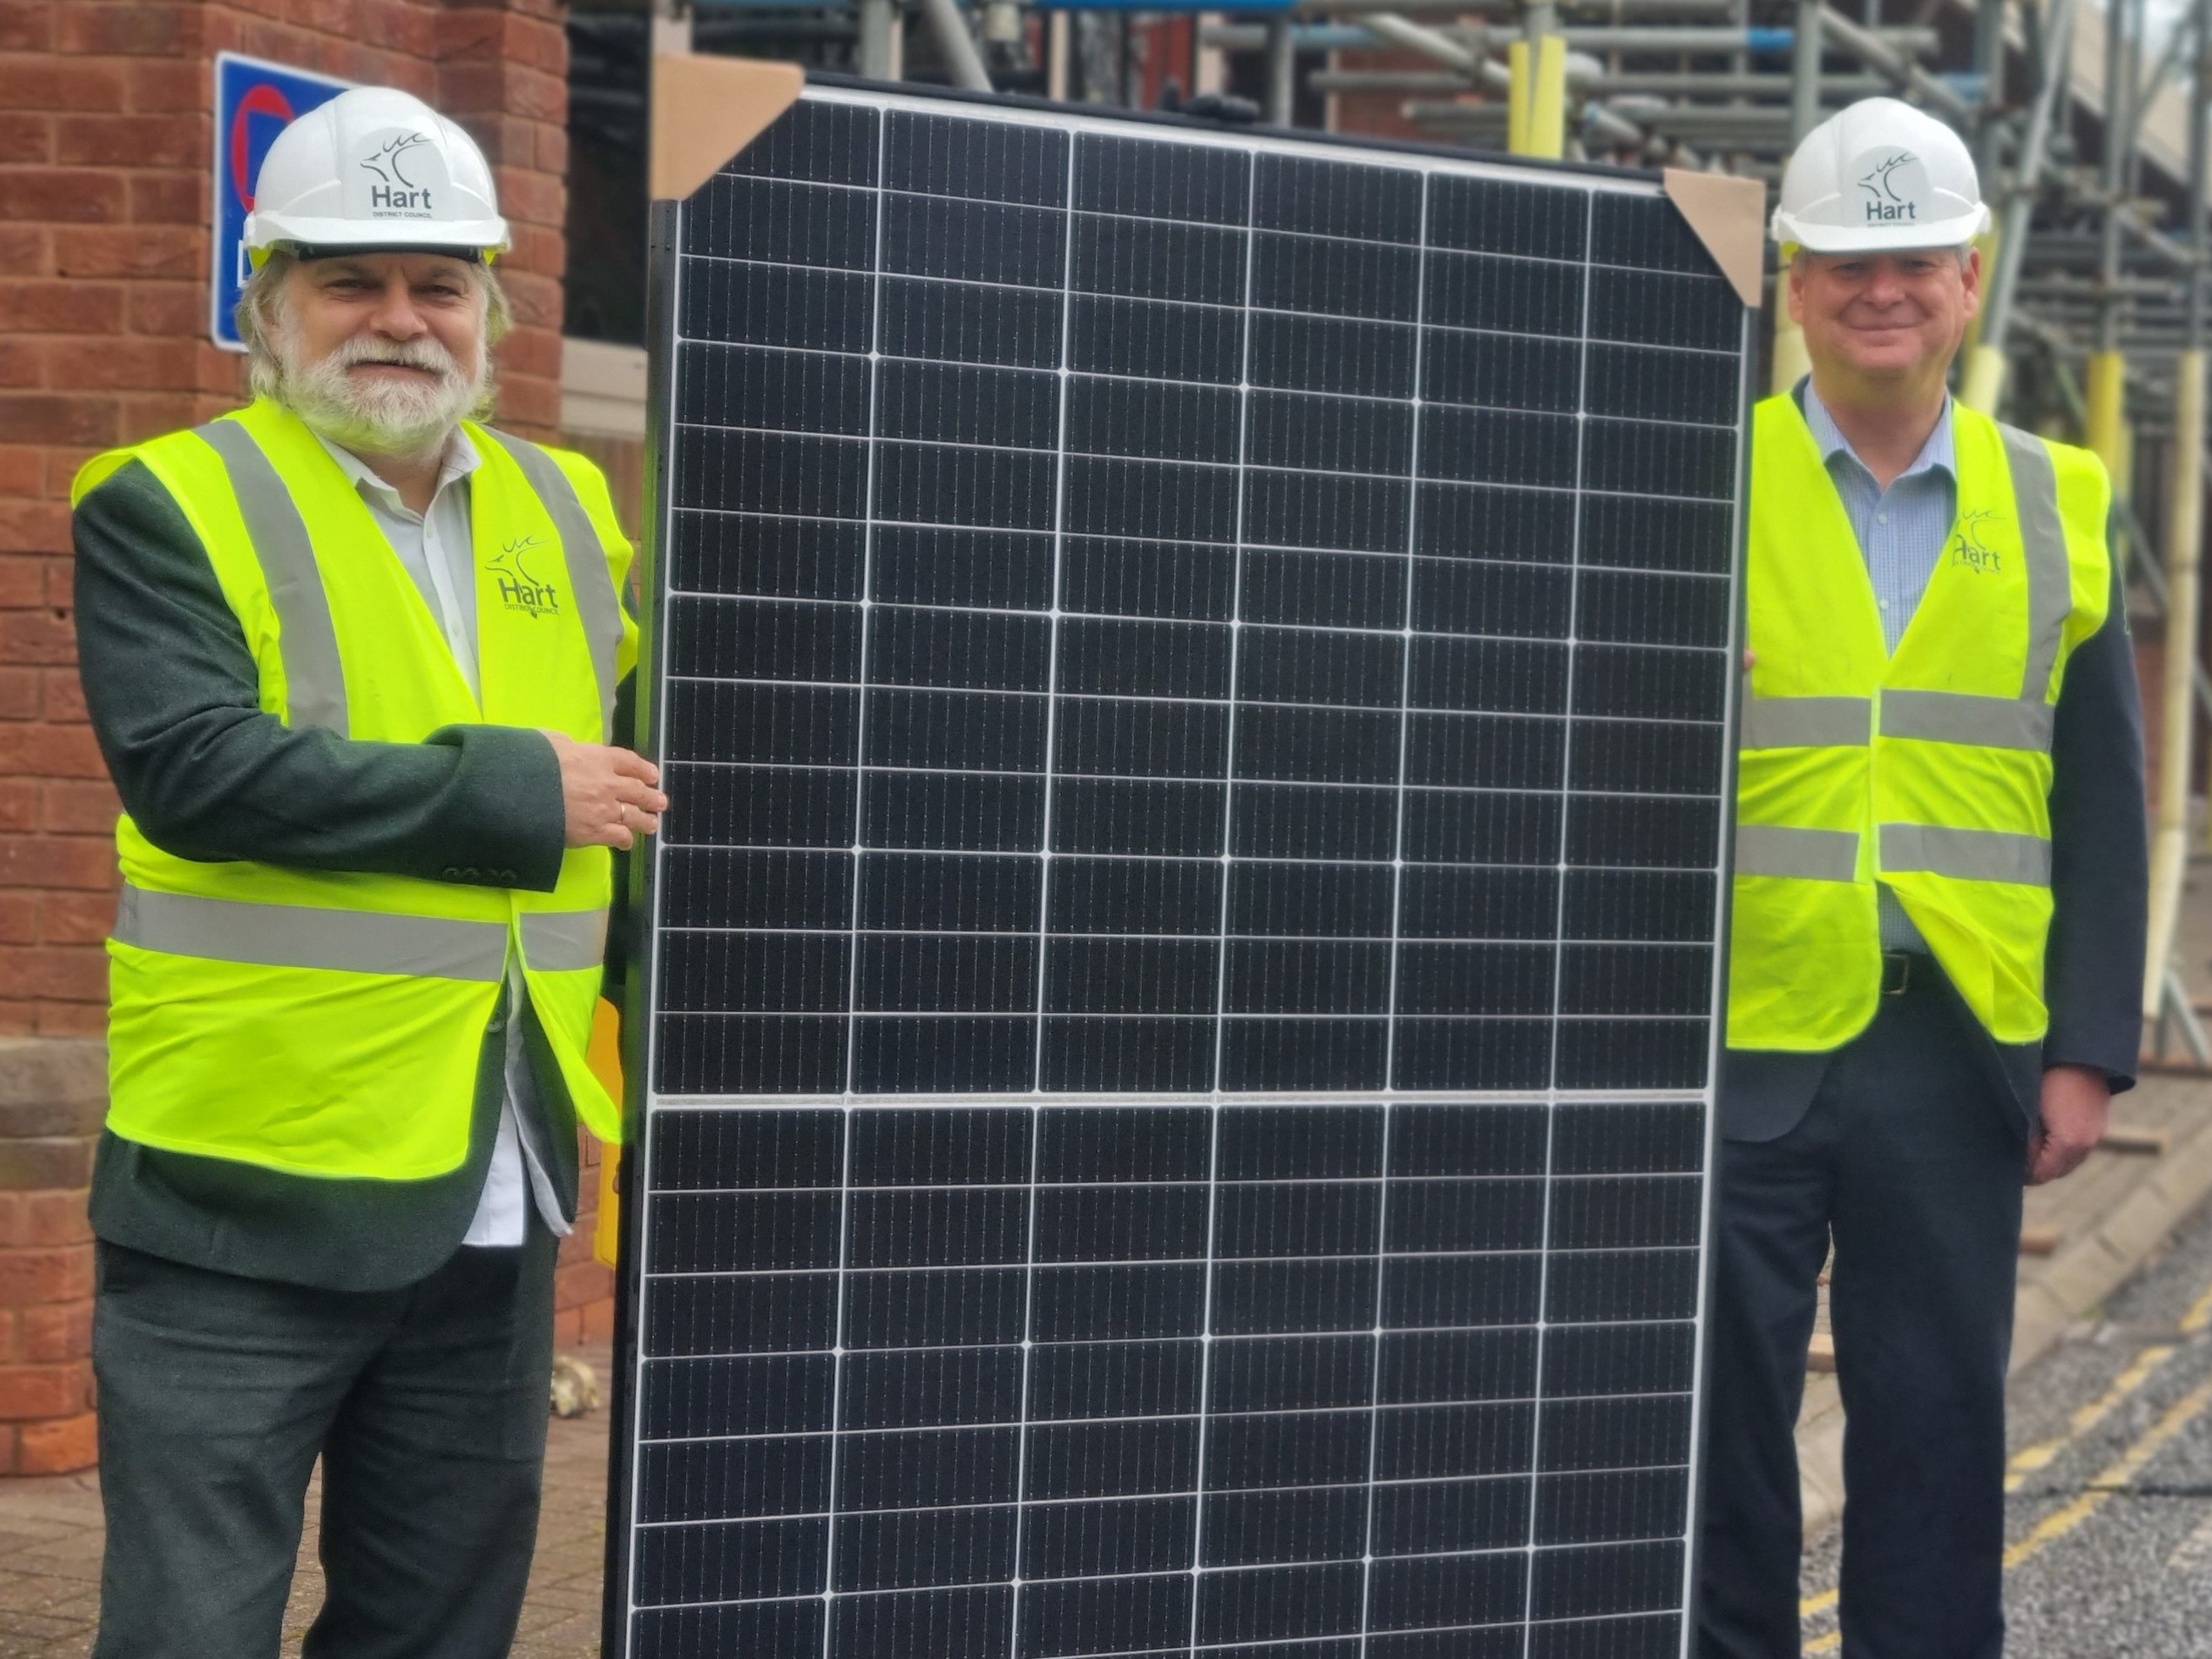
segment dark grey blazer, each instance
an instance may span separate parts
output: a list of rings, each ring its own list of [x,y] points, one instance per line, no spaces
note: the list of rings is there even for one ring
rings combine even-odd
[[[2014,1106],[2023,1134],[2036,1118],[2043,1071],[2065,1063],[2103,1071],[2117,1093],[2133,1085],[2141,1039],[2140,994],[2147,934],[2148,848],[2142,718],[2123,583],[2116,566],[2107,620],[2069,659],[2057,709],[2052,750],[2054,783],[2051,801],[2054,916],[2045,958],[2050,1030],[2041,1044],[1999,1045],[1953,994],[1963,1035],[1984,1060],[1998,1097]],[[1763,1141],[1785,1135],[1799,1121],[1825,1075],[1828,1055],[1728,1049],[1717,1084],[1722,1132],[1729,1139]]]

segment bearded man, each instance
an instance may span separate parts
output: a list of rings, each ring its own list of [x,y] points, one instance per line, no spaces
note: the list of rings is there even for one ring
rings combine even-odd
[[[258,264],[240,308],[255,399],[244,411],[90,461],[75,488],[77,634],[89,714],[126,811],[117,829],[123,884],[111,945],[111,1103],[90,1201],[100,1268],[94,1334],[106,1540],[99,1656],[276,1655],[313,1467],[320,1456],[325,1600],[304,1642],[317,1659],[496,1656],[512,1643],[533,1546],[550,1378],[554,1249],[574,1215],[577,1121],[614,1139],[619,1119],[584,1059],[603,974],[614,854],[655,829],[665,803],[652,765],[610,743],[636,635],[622,600],[631,553],[590,463],[477,425],[507,310],[489,261],[507,240],[486,162],[465,134],[405,94],[362,88],[310,112],[280,134],[262,167],[246,240]]]

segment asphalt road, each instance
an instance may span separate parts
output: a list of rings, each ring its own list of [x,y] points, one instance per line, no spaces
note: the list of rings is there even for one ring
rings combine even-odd
[[[2166,1249],[2057,1348],[2012,1382],[2008,1523],[2008,1659],[2212,1659],[2212,1208],[2183,1226]],[[1838,1652],[1834,1598],[1838,1541],[1832,1533],[1808,1550],[1803,1588],[1807,1655]]]

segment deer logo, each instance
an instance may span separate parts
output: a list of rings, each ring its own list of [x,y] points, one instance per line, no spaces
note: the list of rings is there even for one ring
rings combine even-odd
[[[1878,161],[1856,184],[1869,199],[1863,204],[1867,222],[1878,223],[1917,220],[1917,201],[1899,194],[1895,187],[1895,174],[1906,167],[1917,167],[1918,157],[1908,150],[1893,154]]]
[[[434,210],[430,187],[416,182],[404,168],[411,152],[429,143],[426,136],[419,131],[396,132],[383,139],[372,154],[362,158],[360,165],[380,181],[370,187],[371,210],[425,217]]]
[[[1994,573],[2002,570],[2002,555],[1987,544],[1984,532],[1995,531],[1999,514],[1990,509],[1969,509],[1961,514],[1952,545],[1951,563],[1969,568],[1978,574]]]
[[[538,580],[524,565],[524,555],[544,546],[543,538],[533,535],[504,544],[501,552],[487,562],[496,574],[496,587],[507,609],[536,616],[558,614],[556,590],[551,584]]]

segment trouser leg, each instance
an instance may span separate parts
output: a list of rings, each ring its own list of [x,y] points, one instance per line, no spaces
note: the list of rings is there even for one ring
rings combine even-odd
[[[2023,1143],[1970,1052],[1954,1011],[1936,994],[1909,994],[1890,1007],[1837,1066],[1847,1127],[1837,1194],[1832,1313],[1846,1421],[1841,1622],[1847,1659],[1997,1659],[2002,1650],[2004,1402],[2021,1210]]]
[[[387,1297],[318,1291],[215,1273],[102,1243],[94,1331],[102,1498],[106,1525],[96,1659],[275,1659],[301,1530],[305,1492],[319,1445],[375,1339]]]
[[[345,1401],[325,1450],[321,1545],[327,1585],[325,1604],[304,1641],[305,1659],[493,1659],[509,1651],[520,1615],[535,1541],[545,1441],[552,1349],[551,1282],[556,1241],[533,1219],[528,1241],[518,1249],[465,1249],[413,1291],[406,1317]]]
[[[1775,1141],[1721,1143],[1714,1293],[1710,1328],[1698,1613],[1700,1659],[1783,1659],[1799,1651],[1798,1595],[1802,1517],[1795,1437],[1821,1264],[1826,1257],[1833,1153],[1830,1115],[1817,1097],[1799,1126]]]

